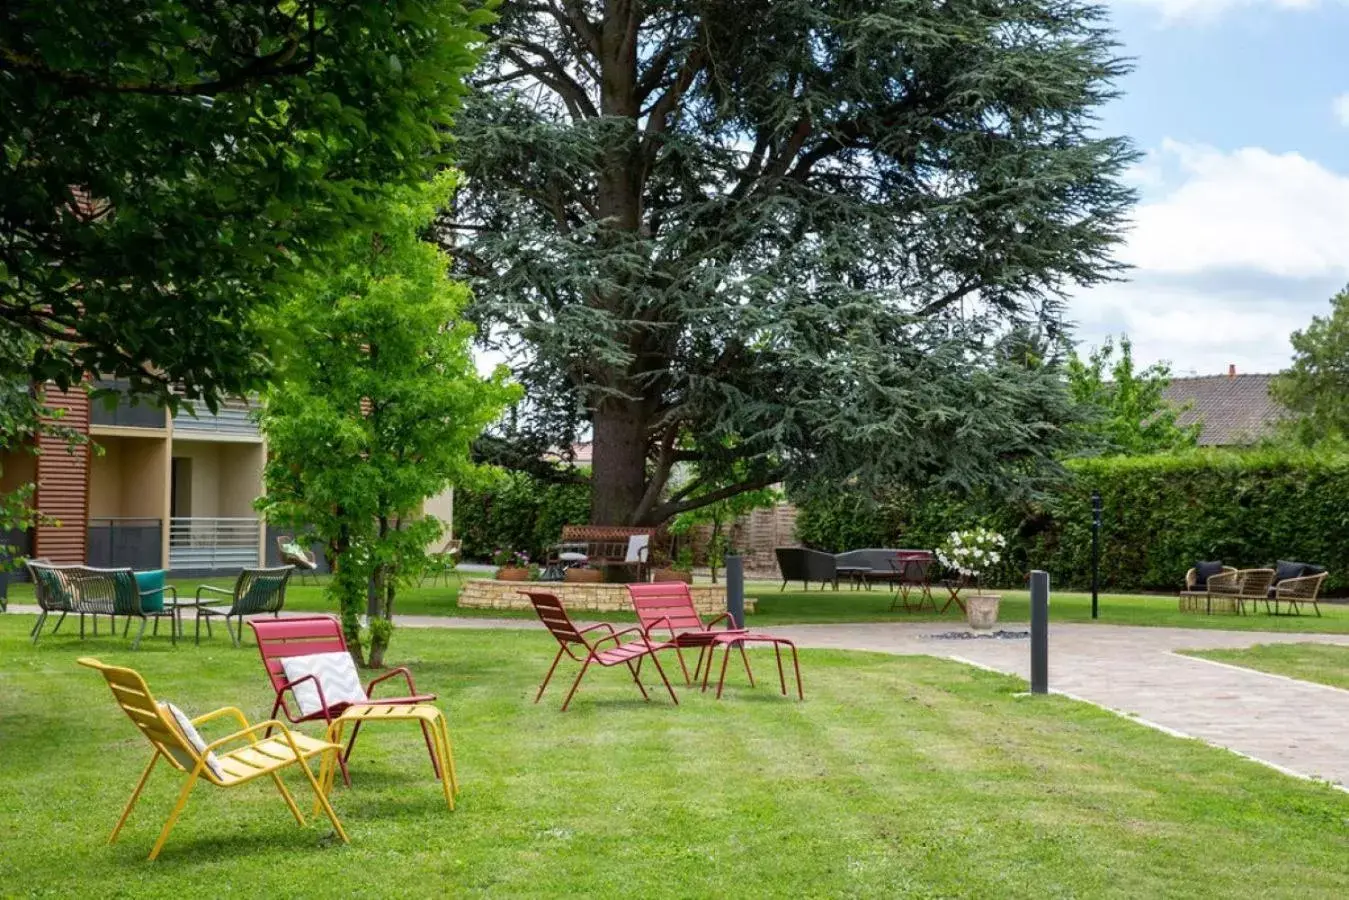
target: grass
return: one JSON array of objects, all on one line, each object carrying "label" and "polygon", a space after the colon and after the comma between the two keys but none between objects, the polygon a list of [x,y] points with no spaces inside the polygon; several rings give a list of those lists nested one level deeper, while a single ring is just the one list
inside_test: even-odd
[{"label": "grass", "polygon": [[1182,741],[1063,697],[1019,698],[1023,681],[929,658],[818,651],[803,652],[807,702],[786,701],[769,689],[732,686],[722,702],[684,690],[681,705],[643,702],[615,670],[594,673],[567,714],[558,713],[563,682],[537,706],[529,701],[553,650],[543,635],[524,632],[401,630],[392,651],[448,711],[463,790],[458,811],[448,813],[432,780],[419,735],[410,727],[367,728],[353,762],[354,789],[337,789],[333,800],[354,842],[343,847],[320,822],[298,829],[271,788],[260,783],[226,792],[207,787],[195,793],[158,863],[143,861],[181,782],[160,767],[117,846],[104,841],[149,751],[95,674],[73,664],[81,653],[139,668],[157,693],[196,714],[229,703],[261,718],[271,705],[256,651],[217,640],[199,648],[154,639],[133,655],[121,639],[78,640],[63,633],[32,649],[25,638],[31,616],[0,616],[0,746],[5,788],[0,810],[0,892],[6,895],[142,897],[248,896],[531,896],[1291,897],[1349,896],[1349,797],[1326,786],[1299,781],[1194,741]]},{"label": "grass", "polygon": [[[954,604],[943,617],[928,610],[920,614],[889,610],[892,593],[880,587],[870,591],[842,589],[779,592],[777,582],[749,582],[746,593],[757,599],[757,611],[748,617],[752,626],[765,627],[782,624],[867,622],[958,621],[962,617]],[[1211,629],[1288,632],[1349,633],[1349,604],[1321,603],[1322,616],[1270,616],[1260,613],[1239,616],[1226,613],[1211,615],[1178,612],[1175,596],[1106,594],[1099,597],[1100,623],[1106,624]],[[407,588],[399,594],[396,611],[404,615],[534,618],[532,611],[461,608],[457,605],[458,586],[452,579],[450,584]],[[1090,623],[1090,595],[1085,593],[1053,592],[1051,600],[1051,621]],[[287,609],[333,612],[320,586],[292,581],[287,593]],[[1029,621],[1029,594],[1025,591],[1003,590],[1000,617],[1002,622],[1023,623]],[[190,598],[199,583],[231,588],[233,579],[188,579],[172,580],[182,595]],[[33,603],[31,585],[15,583],[10,590],[12,603]],[[631,614],[613,613],[604,616],[613,621],[629,622],[635,620]],[[939,608],[946,602],[945,590],[934,588]]]},{"label": "grass", "polygon": [[1205,658],[1253,669],[1349,690],[1349,646],[1312,643],[1258,645],[1243,649],[1184,651],[1188,655]]}]

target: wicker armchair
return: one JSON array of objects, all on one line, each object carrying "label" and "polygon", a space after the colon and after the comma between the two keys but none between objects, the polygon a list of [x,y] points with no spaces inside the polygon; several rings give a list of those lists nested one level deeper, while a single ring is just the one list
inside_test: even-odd
[{"label": "wicker armchair", "polygon": [[[60,614],[52,633],[57,633],[68,613],[76,611],[73,587],[70,580],[72,573],[85,571],[83,566],[58,566],[41,559],[30,559],[26,564],[40,611],[30,635],[34,643],[38,641],[47,618],[54,613]],[[81,627],[84,620],[81,615]]]},{"label": "wicker armchair", "polygon": [[[1183,612],[1211,612],[1211,605],[1209,592],[1206,585],[1199,585],[1199,575],[1197,567],[1192,567],[1187,572],[1185,578],[1185,586],[1179,596],[1179,610]],[[1215,578],[1220,578],[1224,576],[1233,575],[1238,571],[1235,567],[1223,566],[1221,573],[1209,577],[1210,582]]]},{"label": "wicker armchair", "polygon": [[[194,601],[184,601],[179,605],[193,607],[196,613],[194,636],[195,643],[200,643],[200,625],[204,618],[208,629],[208,637],[212,637],[211,620],[214,616],[223,616],[228,631],[235,647],[240,646],[244,616],[270,614],[276,617],[284,606],[287,583],[294,570],[291,565],[276,568],[244,569],[240,574],[232,591],[205,584],[198,587]],[[204,592],[225,595],[228,599],[213,600],[203,597]],[[237,619],[237,633],[230,625],[230,618]],[[230,606],[222,607],[227,601]]]},{"label": "wicker armchair", "polygon": [[1328,573],[1322,572],[1301,577],[1285,579],[1269,588],[1265,599],[1267,612],[1269,609],[1269,602],[1273,601],[1273,614],[1278,615],[1280,602],[1288,603],[1290,614],[1301,614],[1301,604],[1310,603],[1318,617],[1321,616],[1318,604],[1319,595],[1324,583],[1328,577]]},{"label": "wicker armchair", "polygon": [[1260,602],[1267,602],[1268,592],[1275,576],[1275,570],[1267,568],[1255,568],[1226,572],[1212,576],[1208,580],[1209,612],[1216,605],[1226,605],[1229,611],[1244,615],[1246,603],[1250,603],[1253,607]]}]

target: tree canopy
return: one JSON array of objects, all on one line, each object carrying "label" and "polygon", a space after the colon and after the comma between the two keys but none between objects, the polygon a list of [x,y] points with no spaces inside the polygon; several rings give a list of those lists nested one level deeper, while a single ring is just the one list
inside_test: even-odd
[{"label": "tree canopy", "polygon": [[[1115,177],[1133,156],[1125,140],[1096,134],[1093,116],[1127,66],[1117,57],[1102,7],[1078,0],[965,1],[918,5],[899,0],[542,0],[504,6],[458,124],[465,189],[443,229],[465,271],[476,277],[474,314],[511,358],[530,400],[512,436],[535,446],[566,446],[577,433],[593,432],[592,522],[649,524],[774,482],[923,483],[1015,489],[1018,478],[1058,453],[1070,404],[1059,373],[1046,363],[1029,366],[1007,343],[1027,328],[1053,336],[1060,328],[1062,292],[1114,277],[1111,253],[1133,195]],[[671,491],[670,473],[679,463],[694,463],[704,478]]]},{"label": "tree canopy", "polygon": [[366,586],[373,579],[379,608],[371,629],[371,664],[378,665],[388,642],[397,588],[418,571],[428,544],[439,536],[441,524],[421,512],[422,502],[453,485],[472,481],[469,445],[517,394],[502,370],[489,379],[479,378],[470,349],[475,327],[459,318],[469,291],[447,277],[448,258],[418,234],[432,219],[437,203],[449,200],[449,178],[405,191],[378,229],[350,234],[327,270],[312,273],[277,311],[273,325],[278,330],[274,380],[265,392],[261,424],[269,445],[263,508],[269,520],[313,528],[324,542],[337,572],[329,588],[339,602],[350,647],[359,660],[362,647],[358,617],[365,608]]},{"label": "tree canopy", "polygon": [[393,0],[378,3],[139,0],[17,0],[0,10],[0,289],[0,329],[37,338],[21,345],[32,352],[0,354],[0,376],[69,386],[91,372],[128,379],[133,391],[166,396],[175,383],[190,397],[215,398],[256,386],[263,367],[254,312],[291,289],[301,267],[350,228],[368,225],[386,191],[424,179],[442,163],[447,117],[475,60],[476,28],[489,15],[468,11],[459,0]]},{"label": "tree canopy", "polygon": [[1279,374],[1271,384],[1271,394],[1294,414],[1289,427],[1301,441],[1308,444],[1349,439],[1349,287],[1332,296],[1330,314],[1323,316],[1315,316],[1306,328],[1292,333],[1290,340],[1294,352],[1292,365]]},{"label": "tree canopy", "polygon": [[1133,362],[1131,341],[1124,335],[1118,341],[1118,359],[1114,340],[1109,338],[1083,358],[1074,351],[1065,368],[1073,401],[1083,407],[1084,420],[1079,427],[1085,441],[1084,451],[1108,455],[1139,455],[1180,450],[1196,446],[1202,427],[1201,422],[1181,427],[1177,421],[1180,410],[1165,401],[1164,392],[1170,381],[1170,367],[1160,362],[1139,370]]}]

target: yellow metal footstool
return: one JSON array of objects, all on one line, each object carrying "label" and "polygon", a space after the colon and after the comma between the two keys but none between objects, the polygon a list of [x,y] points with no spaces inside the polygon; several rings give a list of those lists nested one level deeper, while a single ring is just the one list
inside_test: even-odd
[{"label": "yellow metal footstool", "polygon": [[[385,705],[369,704],[357,704],[346,708],[342,714],[330,724],[327,733],[327,741],[340,745],[346,725],[354,722],[356,728],[367,722],[411,721],[419,723],[432,739],[428,744],[433,766],[442,785],[449,810],[455,809],[454,795],[459,792],[450,738],[444,717],[439,708],[430,703]],[[331,791],[338,767],[335,762],[326,762],[322,772],[325,793]]]}]

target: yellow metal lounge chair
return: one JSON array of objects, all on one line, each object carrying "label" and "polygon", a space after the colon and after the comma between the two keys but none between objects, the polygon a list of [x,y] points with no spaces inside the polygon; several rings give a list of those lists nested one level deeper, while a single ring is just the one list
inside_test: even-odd
[{"label": "yellow metal lounge chair", "polygon": [[[250,725],[240,710],[229,706],[188,721],[172,704],[157,703],[141,675],[132,669],[105,665],[95,658],[83,657],[77,662],[101,672],[121,707],[155,748],[154,752],[108,841],[115,842],[158,761],[163,758],[174,768],[187,774],[187,780],[148,858],[154,861],[160,852],[199,778],[224,789],[240,785],[265,775],[270,776],[300,826],[306,821],[277,772],[297,763],[316,794],[315,814],[322,808],[342,841],[350,841],[320,785],[330,783],[327,769],[334,766],[341,746],[291,731],[280,721],[270,720]],[[207,745],[196,732],[196,725],[231,714],[240,724],[240,730]],[[306,761],[315,756],[323,757],[318,781]],[[216,749],[246,740],[246,745],[216,755]],[[272,728],[280,733],[271,737],[258,735]]]}]

